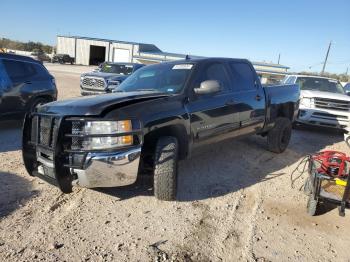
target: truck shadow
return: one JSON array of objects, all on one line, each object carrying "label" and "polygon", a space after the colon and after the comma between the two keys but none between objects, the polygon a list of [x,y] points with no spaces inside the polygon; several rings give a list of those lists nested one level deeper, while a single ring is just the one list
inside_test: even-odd
[{"label": "truck shadow", "polygon": [[21,149],[22,139],[22,121],[18,120],[16,120],[11,121],[0,121],[0,153],[3,152],[7,152],[19,150]]},{"label": "truck shadow", "polygon": [[31,183],[25,179],[17,175],[12,173],[4,172],[0,171],[0,219],[10,214],[14,211],[22,206],[30,199],[38,195],[38,191],[32,190]]},{"label": "truck shadow", "polygon": [[191,201],[222,196],[248,187],[261,182],[265,182],[283,175],[290,176],[290,173],[285,173],[280,170],[295,163],[308,154],[312,154],[319,151],[324,150],[326,146],[332,145],[343,140],[343,134],[338,131],[308,127],[302,127],[294,131],[289,147],[284,153],[280,154],[273,153],[266,150],[266,139],[261,137],[256,136],[233,140],[225,141],[215,145],[211,145],[203,149],[190,160],[181,162],[179,172],[178,201]]},{"label": "truck shadow", "polygon": [[[177,200],[182,202],[200,200],[223,196],[251,186],[257,183],[268,182],[269,180],[276,179],[281,176],[290,176],[290,173],[285,173],[281,170],[298,162],[305,156],[322,150],[326,147],[342,141],[344,135],[338,131],[308,127],[304,127],[294,131],[291,142],[287,150],[281,154],[277,154],[267,151],[266,146],[266,138],[255,136],[245,138],[228,140],[203,147],[188,160],[181,161],[179,165],[179,169],[177,195]],[[138,183],[127,187],[98,189],[98,191],[120,198],[122,200],[142,195],[147,196],[152,196],[153,192],[151,179],[146,183]]]}]

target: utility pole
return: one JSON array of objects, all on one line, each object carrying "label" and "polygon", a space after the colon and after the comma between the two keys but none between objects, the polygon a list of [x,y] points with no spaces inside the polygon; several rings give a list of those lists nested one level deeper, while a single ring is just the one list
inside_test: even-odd
[{"label": "utility pole", "polygon": [[279,53],[278,59],[278,63],[276,64],[280,64],[280,58],[281,54]]},{"label": "utility pole", "polygon": [[325,69],[329,54],[332,43],[332,41],[330,41],[327,51],[325,59],[321,73],[321,77],[324,73]]}]

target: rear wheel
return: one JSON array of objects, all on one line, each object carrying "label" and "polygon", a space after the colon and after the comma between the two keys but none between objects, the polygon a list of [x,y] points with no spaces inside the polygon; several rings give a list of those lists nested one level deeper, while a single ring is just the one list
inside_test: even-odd
[{"label": "rear wheel", "polygon": [[268,132],[267,139],[268,150],[272,152],[278,153],[282,153],[287,147],[289,143],[291,137],[292,127],[291,121],[287,118],[281,117],[276,119],[275,126]]},{"label": "rear wheel", "polygon": [[162,200],[170,201],[176,199],[177,183],[177,173],[178,151],[178,142],[176,138],[169,136],[165,136],[167,137],[162,137],[158,140],[155,151],[154,168],[154,194],[157,199]]}]

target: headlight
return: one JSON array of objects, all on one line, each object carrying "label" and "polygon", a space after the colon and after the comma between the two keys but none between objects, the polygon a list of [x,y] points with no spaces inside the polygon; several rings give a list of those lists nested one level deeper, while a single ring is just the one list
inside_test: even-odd
[{"label": "headlight", "polygon": [[301,99],[301,105],[302,105],[306,107],[310,108],[314,106],[314,98],[305,98],[305,97]]},{"label": "headlight", "polygon": [[81,82],[84,78],[84,76],[80,76],[80,77]]},{"label": "headlight", "polygon": [[87,150],[93,150],[108,149],[126,146],[133,145],[133,135],[119,136],[114,135],[118,134],[132,131],[132,124],[130,120],[125,120],[123,121],[89,121],[85,122],[81,128],[73,130],[72,131],[73,134],[79,134],[86,135],[82,143],[82,149]]}]

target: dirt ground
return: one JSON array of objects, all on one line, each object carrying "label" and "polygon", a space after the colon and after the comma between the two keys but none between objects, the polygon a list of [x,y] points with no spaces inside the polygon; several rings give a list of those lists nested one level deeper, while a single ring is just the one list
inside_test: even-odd
[{"label": "dirt ground", "polygon": [[[91,190],[75,188],[72,194],[64,195],[56,188],[26,174],[21,157],[21,128],[19,123],[2,123],[0,131],[0,261],[350,261],[350,217],[341,218],[334,206],[327,206],[319,216],[311,217],[306,214],[306,196],[299,190],[306,175],[296,181],[294,190],[290,184],[290,175],[292,171],[306,154],[326,149],[335,149],[350,153],[344,142],[341,133],[314,128],[305,128],[294,130],[290,146],[283,154],[277,155],[266,151],[265,138],[253,137],[223,142],[205,147],[191,159],[180,162],[179,173],[178,202],[162,202],[153,198],[151,187],[135,185],[121,188]],[[91,69],[86,67],[47,65],[49,69],[56,78],[59,91],[59,99],[79,96],[79,73]]]}]

